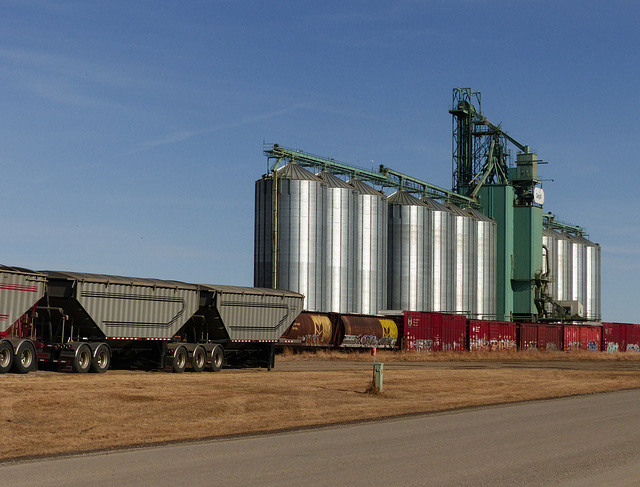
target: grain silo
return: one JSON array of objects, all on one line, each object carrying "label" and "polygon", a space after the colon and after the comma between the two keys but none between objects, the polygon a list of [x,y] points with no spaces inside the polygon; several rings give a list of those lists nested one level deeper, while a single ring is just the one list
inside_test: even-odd
[{"label": "grain silo", "polygon": [[355,262],[355,280],[354,307],[352,311],[357,313],[372,314],[387,308],[387,260],[388,206],[386,196],[355,177],[348,181],[357,193],[356,199],[357,203],[354,250]]},{"label": "grain silo", "polygon": [[455,265],[454,269],[455,281],[454,294],[455,298],[453,312],[460,314],[474,315],[476,306],[476,264],[477,260],[475,236],[476,232],[474,220],[468,213],[452,203],[448,202],[444,206],[453,214],[453,252]]},{"label": "grain silo", "polygon": [[[274,287],[294,291],[305,295],[304,309],[319,310],[323,307],[323,290],[322,279],[324,267],[324,216],[327,185],[318,177],[293,162],[290,162],[276,171],[277,192],[273,192],[274,173],[266,175],[256,182],[254,286],[259,287]],[[273,221],[278,222],[274,232]],[[277,265],[272,265],[275,257]]]},{"label": "grain silo", "polygon": [[426,267],[426,279],[427,296],[425,307],[426,311],[451,311],[454,307],[455,274],[453,245],[454,237],[453,232],[454,226],[452,213],[443,205],[424,195],[421,200],[427,207],[429,211],[429,221],[428,236],[430,244],[429,263]]},{"label": "grain silo", "polygon": [[324,266],[322,280],[322,285],[324,294],[323,303],[319,310],[325,312],[337,312],[342,313],[353,312],[354,308],[355,288],[355,263],[354,246],[357,223],[357,194],[354,188],[341,179],[323,169],[317,176],[327,184],[323,224],[324,242]]},{"label": "grain silo", "polygon": [[496,290],[497,282],[496,278],[497,252],[497,226],[496,222],[473,208],[467,208],[466,211],[474,220],[476,232],[476,302],[476,307],[473,314],[479,319],[495,319],[496,313]]},{"label": "grain silo", "polygon": [[418,311],[424,310],[426,306],[426,296],[429,290],[425,286],[425,277],[428,273],[430,239],[428,234],[430,213],[426,205],[421,201],[403,190],[399,190],[388,197],[389,210],[388,245],[388,309]]}]

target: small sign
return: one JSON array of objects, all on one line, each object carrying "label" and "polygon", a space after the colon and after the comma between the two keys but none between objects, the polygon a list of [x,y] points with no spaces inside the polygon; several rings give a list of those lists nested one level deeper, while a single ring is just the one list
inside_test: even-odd
[{"label": "small sign", "polygon": [[377,351],[376,347],[373,347],[371,350],[371,355],[375,357],[376,355],[376,349]]}]

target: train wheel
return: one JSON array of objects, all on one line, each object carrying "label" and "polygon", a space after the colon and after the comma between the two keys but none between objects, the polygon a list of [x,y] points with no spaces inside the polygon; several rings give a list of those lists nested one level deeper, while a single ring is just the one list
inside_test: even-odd
[{"label": "train wheel", "polygon": [[11,368],[13,363],[14,357],[13,346],[8,342],[0,342],[0,374],[7,373]]},{"label": "train wheel", "polygon": [[92,358],[91,362],[91,366],[90,370],[94,373],[103,373],[107,371],[110,365],[110,360],[111,358],[109,348],[106,344],[103,343],[98,346]]},{"label": "train wheel", "polygon": [[206,363],[206,352],[203,347],[199,346],[193,351],[192,362],[191,360],[192,366],[192,370],[195,372],[200,372],[204,370]]},{"label": "train wheel", "polygon": [[215,345],[211,352],[211,368],[213,372],[217,372],[221,370],[224,363],[224,351],[222,347],[218,345]]},{"label": "train wheel", "polygon": [[179,346],[174,350],[172,366],[171,365],[172,372],[176,373],[180,373],[184,372],[187,363],[188,353],[185,347]]},{"label": "train wheel", "polygon": [[34,345],[29,341],[22,341],[18,346],[17,351],[14,358],[13,369],[16,373],[22,374],[26,374],[35,369],[36,363],[36,353]]},{"label": "train wheel", "polygon": [[92,359],[92,355],[90,347],[86,344],[81,344],[76,351],[75,356],[72,362],[72,368],[73,372],[78,373],[84,373],[88,372],[91,366]]}]

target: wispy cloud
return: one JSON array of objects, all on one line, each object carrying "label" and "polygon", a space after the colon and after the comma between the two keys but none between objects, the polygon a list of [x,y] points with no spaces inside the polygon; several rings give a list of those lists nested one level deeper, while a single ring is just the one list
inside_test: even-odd
[{"label": "wispy cloud", "polygon": [[248,125],[270,119],[289,114],[298,110],[309,107],[308,103],[298,103],[288,107],[264,113],[251,115],[237,120],[221,123],[200,129],[179,131],[168,134],[165,136],[154,140],[150,140],[143,143],[137,148],[132,150],[127,154],[133,154],[142,152],[153,149],[157,147],[181,142],[199,136],[212,133],[231,128]]}]

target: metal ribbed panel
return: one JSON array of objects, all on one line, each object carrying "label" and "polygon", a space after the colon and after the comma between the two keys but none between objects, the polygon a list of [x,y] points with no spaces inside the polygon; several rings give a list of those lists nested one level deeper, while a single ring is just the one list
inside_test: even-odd
[{"label": "metal ribbed panel", "polygon": [[474,220],[476,228],[476,243],[477,247],[476,256],[477,281],[476,290],[476,304],[475,315],[480,319],[495,319],[497,306],[497,233],[497,225],[495,221],[487,217],[478,211],[472,208],[467,208],[467,211]]},{"label": "metal ribbed panel", "polygon": [[558,233],[557,242],[557,256],[556,256],[558,268],[557,275],[557,301],[568,301],[572,300],[573,280],[573,274],[572,270],[573,264],[573,251],[572,244],[565,234]]},{"label": "metal ribbed panel", "polygon": [[454,312],[459,314],[474,315],[477,307],[476,299],[477,291],[477,266],[476,241],[476,226],[474,221],[468,213],[451,203],[444,204],[454,216],[455,254],[455,293]]},{"label": "metal ribbed panel", "polygon": [[[294,163],[290,162],[278,170],[278,249],[277,288],[290,290],[305,295],[305,310],[320,310],[323,306],[323,271],[325,264],[325,224],[326,184],[319,178]],[[272,258],[268,255],[272,253],[273,239],[270,235],[268,221],[272,221],[273,215],[272,176],[270,175],[256,182],[256,197],[260,202],[256,201],[256,219],[254,285],[261,287],[272,287],[271,269]]]},{"label": "metal ribbed panel", "polygon": [[190,285],[171,287],[161,287],[148,285],[94,282],[88,274],[85,278],[76,282],[76,299],[106,337],[151,338],[168,339],[175,335],[199,308],[199,293],[197,287]]},{"label": "metal ribbed panel", "polygon": [[212,290],[216,292],[215,302],[216,308],[231,340],[277,341],[296,318],[303,308],[303,295],[286,291],[226,286],[202,285],[202,288]]},{"label": "metal ribbed panel", "polygon": [[571,300],[580,302],[586,309],[586,295],[587,285],[586,272],[587,268],[586,261],[586,249],[587,247],[583,239],[580,238],[573,235],[568,235],[572,249],[572,265],[571,269],[572,279],[572,287]]},{"label": "metal ribbed panel", "polygon": [[33,272],[13,270],[5,267],[0,268],[0,333],[6,331],[25,313],[31,309],[44,294],[44,276]]},{"label": "metal ribbed panel", "polygon": [[352,178],[349,183],[357,192],[357,217],[354,247],[356,266],[354,302],[353,313],[372,314],[387,308],[387,248],[388,226],[388,208],[387,199],[384,194],[365,184],[356,178]]},{"label": "metal ribbed panel", "polygon": [[325,245],[325,263],[322,284],[324,291],[323,304],[319,311],[345,313],[354,311],[356,262],[354,251],[354,243],[357,225],[357,194],[353,187],[325,170],[317,174],[327,185],[326,207],[324,213]]},{"label": "metal ribbed panel", "polygon": [[428,298],[423,311],[450,312],[454,310],[455,296],[455,275],[454,230],[453,214],[444,206],[427,197],[422,197],[421,200],[428,208],[430,215],[429,225],[430,259],[427,269],[427,278]]},{"label": "metal ribbed panel", "polygon": [[398,309],[416,311],[426,309],[428,289],[425,285],[425,277],[428,273],[430,240],[428,235],[430,212],[424,203],[404,191],[400,190],[388,197],[389,209],[389,224],[388,233],[389,237],[388,280],[388,295],[389,309]]},{"label": "metal ribbed panel", "polygon": [[587,267],[586,273],[587,283],[586,296],[585,315],[587,319],[597,321],[601,320],[601,267],[601,249],[599,245],[595,244],[587,245],[587,253],[586,257]]}]

